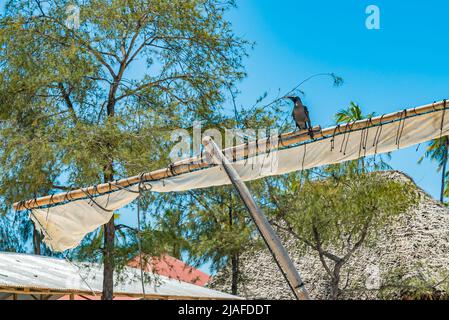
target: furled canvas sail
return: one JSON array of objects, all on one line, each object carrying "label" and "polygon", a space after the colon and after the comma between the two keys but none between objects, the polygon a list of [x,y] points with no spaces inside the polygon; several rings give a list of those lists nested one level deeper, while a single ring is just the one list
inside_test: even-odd
[{"label": "furled canvas sail", "polygon": [[[239,159],[232,164],[244,181],[248,181],[271,176],[357,159],[361,157],[389,152],[441,137],[449,134],[449,112],[444,101],[444,107],[433,108],[405,110],[393,116],[384,116],[322,130],[315,140],[307,140],[285,147],[281,144]],[[230,184],[229,178],[220,166],[207,165],[197,170],[158,180],[147,179],[137,184],[98,196],[71,201],[45,208],[32,208],[31,218],[44,235],[44,241],[52,250],[61,251],[76,247],[87,233],[91,232],[108,221],[112,217],[112,212],[130,203],[138,196],[139,186],[155,192],[179,192],[194,189]],[[273,138],[270,143],[276,142],[278,138]]]}]

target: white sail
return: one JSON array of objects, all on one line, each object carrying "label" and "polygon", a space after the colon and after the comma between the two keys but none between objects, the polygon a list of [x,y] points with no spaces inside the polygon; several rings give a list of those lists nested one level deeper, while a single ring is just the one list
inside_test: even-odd
[{"label": "white sail", "polygon": [[[329,133],[315,140],[309,140],[293,146],[262,153],[233,163],[234,167],[243,180],[248,181],[292,172],[356,159],[366,156],[385,153],[425,142],[449,134],[449,111],[445,109],[440,109],[421,114],[416,114],[404,112],[403,116],[394,120],[370,125],[369,119],[366,128],[351,130],[351,123],[344,127],[350,129],[341,131],[339,126],[322,130]],[[43,209],[32,209],[31,218],[44,235],[44,241],[53,251],[63,251],[77,246],[86,234],[93,231],[110,220],[112,212],[132,202],[138,195],[139,185],[134,185],[127,190],[123,189],[93,198],[77,200]],[[220,166],[211,166],[203,169],[152,182],[145,182],[145,187],[153,192],[180,192],[189,190],[230,184],[229,178]]]}]

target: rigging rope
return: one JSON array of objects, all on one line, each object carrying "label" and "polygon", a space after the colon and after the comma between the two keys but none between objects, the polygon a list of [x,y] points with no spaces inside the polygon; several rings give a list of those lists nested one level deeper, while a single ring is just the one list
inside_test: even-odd
[{"label": "rigging rope", "polygon": [[80,268],[71,261],[68,257],[68,252],[65,256],[63,255],[64,258],[69,264],[78,269],[78,274],[82,280],[87,286],[93,295],[94,296],[96,297],[97,296],[95,292],[92,288],[87,281],[87,279],[82,276],[81,272],[81,268]]},{"label": "rigging rope", "polygon": [[444,124],[446,109],[446,105],[447,101],[445,98],[444,103],[444,108],[442,114],[441,124],[440,129],[440,140],[442,137]]},{"label": "rigging rope", "polygon": [[398,129],[396,135],[396,142],[395,142],[399,150],[400,148],[400,140],[401,140],[407,117],[407,109],[404,109],[401,113],[401,119],[399,120]]}]

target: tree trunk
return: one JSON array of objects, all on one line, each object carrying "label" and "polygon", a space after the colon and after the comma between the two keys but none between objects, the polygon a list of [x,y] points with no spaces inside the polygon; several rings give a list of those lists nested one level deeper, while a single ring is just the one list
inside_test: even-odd
[{"label": "tree trunk", "polygon": [[41,241],[42,239],[40,234],[33,225],[33,242],[34,254],[37,255],[41,255]]},{"label": "tree trunk", "polygon": [[339,292],[339,278],[332,278],[331,283],[330,291],[331,289],[330,295],[330,299],[333,300],[338,300]]},{"label": "tree trunk", "polygon": [[[104,256],[103,260],[104,265],[103,274],[103,285],[102,300],[113,300],[114,277],[114,266],[115,228],[114,215],[113,215],[108,223],[104,225]],[[113,162],[109,159],[109,163],[104,169],[104,182],[109,182],[114,180],[114,173]],[[115,106],[110,96],[109,101],[107,108],[107,114],[108,118],[114,117],[115,111]],[[112,154],[112,148],[110,143],[106,143],[108,154]]]},{"label": "tree trunk", "polygon": [[[237,295],[238,290],[239,270],[239,256],[236,252],[231,255],[231,292],[233,295]],[[232,230],[233,226],[234,219],[233,214],[233,194],[231,191],[230,196],[230,203],[228,212],[230,229]]]},{"label": "tree trunk", "polygon": [[114,272],[114,246],[115,232],[114,215],[109,222],[104,226],[104,256],[103,283],[103,287],[102,300],[113,300],[113,288],[114,282],[113,278]]},{"label": "tree trunk", "polygon": [[232,277],[231,292],[233,295],[237,295],[238,291],[239,271],[239,258],[237,254],[233,254],[231,258],[232,272]]},{"label": "tree trunk", "polygon": [[334,267],[333,274],[331,280],[331,284],[330,291],[331,289],[330,295],[330,299],[333,300],[338,300],[340,293],[339,282],[340,284],[340,272],[342,265],[341,263],[337,262]]},{"label": "tree trunk", "polygon": [[444,137],[444,150],[443,161],[442,172],[441,183],[440,202],[443,203],[444,203],[444,199],[445,183],[445,178],[448,158],[449,140],[448,136]]}]

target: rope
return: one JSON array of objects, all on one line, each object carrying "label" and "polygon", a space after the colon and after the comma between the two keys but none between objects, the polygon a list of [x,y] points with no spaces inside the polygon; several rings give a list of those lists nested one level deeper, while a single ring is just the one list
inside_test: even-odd
[{"label": "rope", "polygon": [[361,156],[361,152],[363,148],[363,157],[366,157],[367,147],[368,142],[369,138],[369,130],[371,125],[372,127],[372,118],[369,118],[368,121],[368,126],[362,130],[361,137],[361,143],[359,149],[359,159]]},{"label": "rope", "polygon": [[116,187],[117,189],[126,191],[132,193],[139,193],[139,191],[135,191],[128,188],[129,187],[124,187],[117,184],[113,187]]},{"label": "rope", "polygon": [[[270,156],[272,150],[271,149],[272,142],[271,140],[271,136],[269,136],[266,141],[265,144],[265,149],[266,157],[265,155],[264,159],[268,159],[270,157],[270,172],[274,172],[272,171],[273,165],[273,157],[271,157]],[[264,162],[263,163],[264,165]],[[263,166],[262,167],[263,169]]]},{"label": "rope", "polygon": [[416,147],[416,152],[418,152],[421,145],[421,144],[422,143],[418,144],[417,149]]},{"label": "rope", "polygon": [[284,148],[284,142],[282,136],[282,134],[278,134],[278,140],[280,143],[282,148],[283,146]]},{"label": "rope", "polygon": [[442,114],[441,124],[440,129],[440,140],[442,137],[444,124],[445,118],[446,108],[446,104],[447,102],[445,98],[444,103],[444,108]]},{"label": "rope", "polygon": [[378,136],[380,136],[382,129],[382,120],[384,116],[384,114],[383,114],[380,119],[380,126],[377,127],[373,141],[373,146],[372,144],[373,148],[376,144],[378,140]]},{"label": "rope", "polygon": [[347,133],[346,129],[345,132],[343,134],[343,138],[340,148],[339,152],[342,153],[343,149],[343,146],[345,142],[346,136],[346,131]]},{"label": "rope", "polygon": [[380,119],[380,125],[377,127],[375,136],[373,142],[373,147],[375,147],[375,155],[377,155],[378,147],[378,146],[382,132],[383,128],[383,125],[382,120],[384,116],[384,114],[383,114]]},{"label": "rope", "polygon": [[405,125],[407,115],[407,111],[405,108],[401,113],[402,116],[399,122],[398,129],[396,135],[396,144],[399,150],[400,146],[400,141],[402,137],[403,132]]},{"label": "rope", "polygon": [[115,210],[110,210],[104,207],[97,202],[95,200],[93,196],[84,189],[81,189],[82,192],[89,198],[90,202],[94,204],[100,208],[102,210],[106,212],[112,212]]},{"label": "rope", "polygon": [[330,139],[331,146],[331,150],[329,151],[333,151],[335,148],[335,138],[337,130],[338,130],[340,134],[340,124],[339,124],[335,127],[331,140]]},{"label": "rope", "polygon": [[63,256],[64,258],[69,264],[78,269],[78,274],[82,280],[87,286],[93,295],[93,296],[97,296],[95,292],[84,277],[81,275],[80,268],[76,265],[68,258],[68,254],[64,255],[66,256]]},{"label": "rope", "polygon": [[362,151],[364,143],[365,134],[365,130],[363,130],[361,131],[359,147],[358,158],[361,158]]},{"label": "rope", "polygon": [[[354,123],[348,124],[348,126],[349,130],[347,131],[348,133],[346,140],[345,146],[343,151],[343,155],[346,155],[346,152],[349,140],[352,130],[352,128],[356,121],[352,122]],[[342,145],[344,143],[344,139],[343,141]],[[345,134],[346,136],[346,131]],[[341,150],[340,151],[341,153]]]}]

